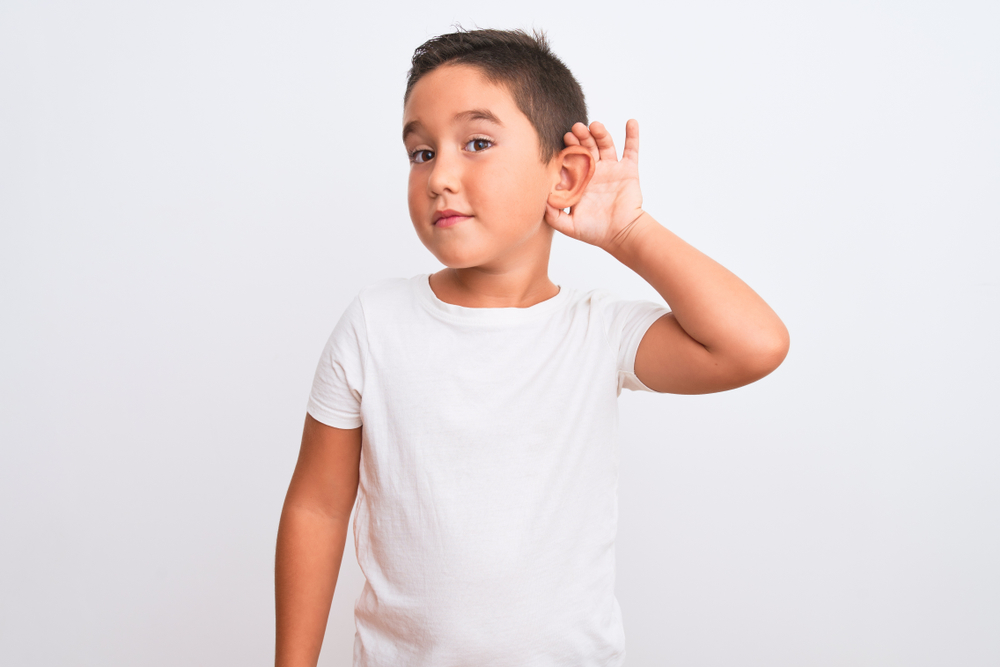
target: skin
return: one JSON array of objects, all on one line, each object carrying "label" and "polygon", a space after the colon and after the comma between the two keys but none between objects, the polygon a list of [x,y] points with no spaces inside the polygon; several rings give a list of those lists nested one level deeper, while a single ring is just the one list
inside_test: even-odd
[{"label": "skin", "polygon": [[275,564],[276,616],[276,667],[316,666],[345,547],[350,515],[357,495],[362,437],[361,428],[341,429],[324,425],[307,414],[298,461],[286,497],[279,524]]},{"label": "skin", "polygon": [[[748,384],[772,372],[788,354],[789,334],[778,316],[755,292],[732,273],[670,232],[643,210],[638,174],[639,123],[629,119],[622,159],[602,123],[577,124],[564,136],[565,150],[544,162],[536,131],[504,87],[491,84],[475,67],[447,64],[426,75],[414,87],[404,109],[404,143],[411,162],[407,194],[411,219],[420,241],[447,267],[430,276],[430,286],[441,301],[467,307],[527,307],[555,296],[559,289],[546,274],[554,231],[604,249],[652,285],[673,310],[650,326],[636,351],[636,376],[653,391],[686,394],[717,392]],[[346,541],[347,528],[358,488],[362,428],[346,430],[325,426],[307,415],[300,454],[280,520],[276,559],[277,667],[316,666]],[[462,214],[452,226],[435,225],[436,213],[448,209]]]},{"label": "skin", "polygon": [[554,228],[571,237],[601,247],[652,285],[673,311],[653,323],[641,341],[636,354],[635,373],[644,384],[655,391],[680,394],[694,394],[718,392],[746,385],[772,373],[784,359],[789,349],[789,333],[774,311],[742,280],[659,224],[649,213],[643,210],[638,173],[639,127],[635,119],[627,121],[624,151],[620,161],[609,132],[597,121],[588,127],[578,122],[563,139],[568,146],[587,148],[597,163],[594,177],[577,205],[568,214],[551,205],[547,206],[545,220]]},{"label": "skin", "polygon": [[[588,152],[578,145],[565,151],[552,161],[542,163],[539,136],[506,89],[489,83],[476,67],[451,65],[438,68],[421,79],[413,89],[404,110],[404,144],[411,159],[408,198],[411,219],[419,239],[447,268],[429,278],[433,291],[446,302],[469,307],[525,307],[554,296],[559,288],[548,279],[547,268],[554,229],[543,221],[548,199],[570,205],[579,199],[593,166]],[[472,215],[447,229],[434,224],[434,212],[448,209]],[[475,117],[474,110],[487,111],[492,118]]]}]

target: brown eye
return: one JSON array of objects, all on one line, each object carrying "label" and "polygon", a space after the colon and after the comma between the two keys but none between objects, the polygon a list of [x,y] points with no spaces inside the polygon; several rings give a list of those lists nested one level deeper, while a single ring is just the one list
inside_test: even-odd
[{"label": "brown eye", "polygon": [[421,149],[413,152],[410,156],[411,162],[418,163],[423,163],[428,161],[434,157],[433,151],[425,149]]},{"label": "brown eye", "polygon": [[473,152],[479,152],[490,148],[493,144],[493,142],[487,139],[481,138],[476,138],[469,141],[466,145],[466,150]]}]

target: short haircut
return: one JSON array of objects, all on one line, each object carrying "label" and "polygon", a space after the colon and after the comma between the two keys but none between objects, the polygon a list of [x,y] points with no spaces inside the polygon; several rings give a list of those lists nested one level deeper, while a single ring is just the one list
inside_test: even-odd
[{"label": "short haircut", "polygon": [[587,124],[586,102],[581,87],[565,64],[552,53],[543,32],[535,31],[530,35],[522,30],[501,30],[487,29],[467,31],[460,28],[456,32],[437,36],[427,41],[415,50],[408,75],[404,103],[408,100],[415,84],[425,75],[444,64],[463,64],[477,67],[491,83],[502,85],[508,89],[518,107],[530,121],[539,136],[543,161],[547,162],[565,147],[563,137],[577,121]]}]

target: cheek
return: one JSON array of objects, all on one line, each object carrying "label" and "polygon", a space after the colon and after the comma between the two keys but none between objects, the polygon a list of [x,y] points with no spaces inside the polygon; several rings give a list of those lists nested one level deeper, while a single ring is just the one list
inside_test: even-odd
[{"label": "cheek", "polygon": [[417,176],[411,168],[408,178],[407,191],[408,195],[408,199],[412,201],[414,197],[418,192]]},{"label": "cheek", "polygon": [[426,198],[425,194],[426,190],[422,183],[419,175],[412,169],[408,179],[407,196],[409,209],[412,217],[418,210],[423,210],[421,204]]},{"label": "cheek", "polygon": [[413,227],[419,239],[426,245],[428,238],[429,231],[427,227],[427,208],[426,199],[421,197],[421,188],[416,184],[411,177],[408,189],[408,212]]},{"label": "cheek", "polygon": [[540,169],[536,163],[525,161],[503,176],[506,195],[504,205],[525,224],[530,225],[536,224],[544,217],[545,207],[548,192],[546,174]]},{"label": "cheek", "polygon": [[[489,211],[506,218],[512,215],[522,218],[535,213],[539,203],[540,185],[544,186],[534,165],[518,162],[507,166],[494,165],[484,166],[471,172],[465,182],[466,195],[473,206],[480,206]],[[540,210],[544,211],[543,203]]]}]

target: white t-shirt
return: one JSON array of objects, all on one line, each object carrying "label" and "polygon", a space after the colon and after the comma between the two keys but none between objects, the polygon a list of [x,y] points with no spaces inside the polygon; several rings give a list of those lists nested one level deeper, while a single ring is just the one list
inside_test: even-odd
[{"label": "white t-shirt", "polygon": [[354,667],[617,667],[625,660],[621,612],[614,594],[618,464],[617,399],[623,388],[650,391],[634,374],[635,353],[644,332],[669,309],[651,301],[624,301],[601,289],[587,293],[562,286],[556,296],[527,308],[469,308],[441,302],[430,288],[428,274],[380,281],[361,290],[338,322],[322,354],[307,409],[321,423],[347,429],[363,426],[359,489],[354,524],[358,562],[367,580],[355,607]]}]

